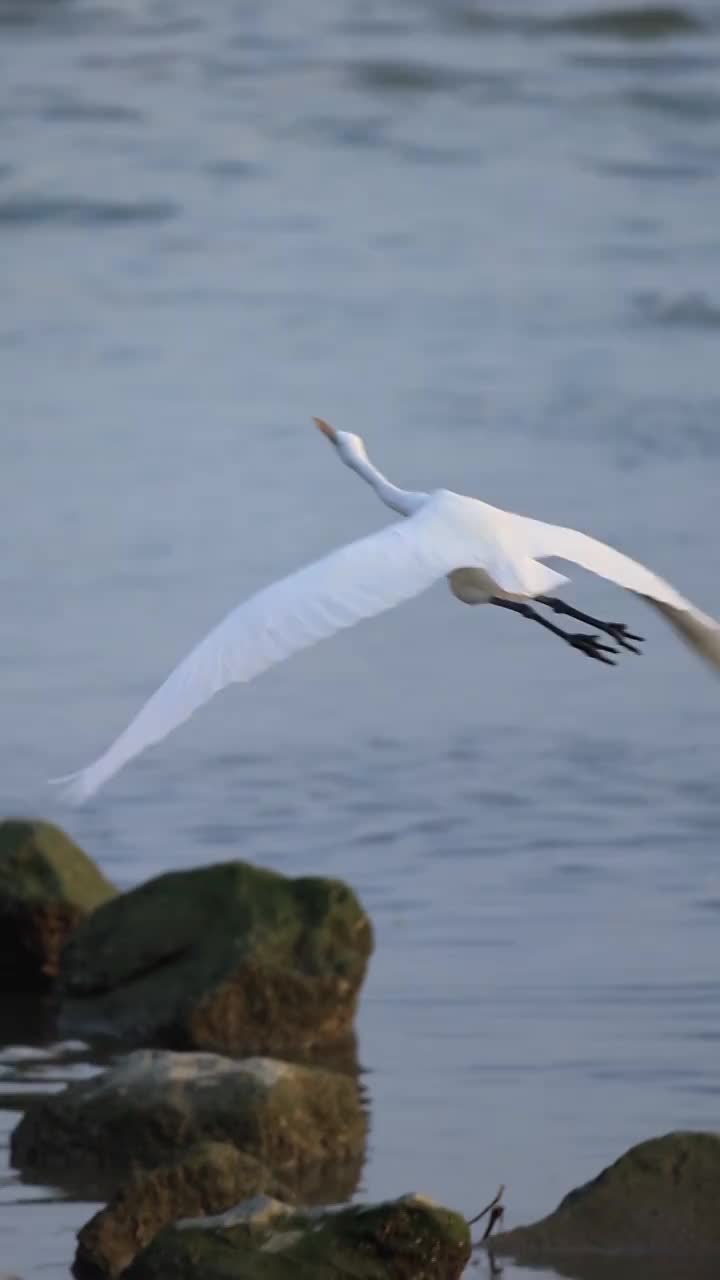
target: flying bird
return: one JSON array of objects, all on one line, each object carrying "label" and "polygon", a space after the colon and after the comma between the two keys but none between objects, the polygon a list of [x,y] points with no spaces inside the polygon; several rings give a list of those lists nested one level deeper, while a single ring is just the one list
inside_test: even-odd
[{"label": "flying bird", "polygon": [[[339,459],[368,483],[385,505],[403,517],[380,531],[349,544],[261,590],[230,612],[171,673],[109,749],[87,768],[55,781],[64,786],[67,799],[79,803],[88,798],[134,756],[166,736],[227,684],[248,681],[297,652],[365,618],[383,613],[446,577],[454,597],[468,605],[487,604],[509,610],[543,627],[574,649],[604,664],[613,665],[620,648],[638,653],[641,638],[621,623],[606,622],[577,610],[553,593],[569,580],[544,564],[549,558],[570,561],[646,599],[713,666],[720,669],[720,623],[701,612],[649,569],[609,546],[575,530],[530,519],[444,489],[429,493],[408,491],[395,486],[371,463],[362,438],[315,418],[315,424],[335,450]],[[565,630],[535,609],[536,605],[596,628],[593,634]]]}]

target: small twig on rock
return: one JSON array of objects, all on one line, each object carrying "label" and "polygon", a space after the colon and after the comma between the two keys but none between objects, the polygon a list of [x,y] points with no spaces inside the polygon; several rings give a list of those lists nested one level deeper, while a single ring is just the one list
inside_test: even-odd
[{"label": "small twig on rock", "polygon": [[[491,1220],[494,1226],[492,1211],[499,1207],[499,1214],[495,1214],[495,1220],[504,1213],[504,1209],[499,1205],[505,1190],[505,1186],[501,1184],[495,1196],[484,1209],[472,1218],[467,1220],[469,1227],[479,1221],[489,1213],[491,1214]],[[489,1234],[492,1228],[489,1223],[484,1238]]]},{"label": "small twig on rock", "polygon": [[491,1211],[486,1229],[482,1237],[483,1242],[488,1239],[495,1226],[504,1217],[504,1207],[500,1204],[493,1206]]},{"label": "small twig on rock", "polygon": [[[488,1240],[497,1223],[501,1221],[505,1211],[501,1201],[506,1187],[502,1184],[493,1199],[476,1215],[468,1221],[469,1227],[488,1215],[488,1221],[481,1240],[476,1242],[472,1246],[473,1250],[480,1249]],[[490,1273],[493,1277],[502,1275],[502,1268],[497,1265],[491,1249],[488,1244],[487,1253],[490,1264]]]}]

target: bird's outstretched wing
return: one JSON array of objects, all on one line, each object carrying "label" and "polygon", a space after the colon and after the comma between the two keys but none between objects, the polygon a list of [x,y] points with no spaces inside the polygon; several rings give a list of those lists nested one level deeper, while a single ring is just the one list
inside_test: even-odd
[{"label": "bird's outstretched wing", "polygon": [[668,583],[643,565],[608,545],[574,529],[548,524],[523,517],[515,517],[520,521],[530,554],[537,560],[559,559],[572,562],[642,597],[665,617],[687,643],[716,668],[720,668],[720,623],[694,606]]},{"label": "bird's outstretched wing", "polygon": [[463,504],[456,496],[442,490],[433,495],[415,515],[342,548],[258,592],[231,612],[173,671],[108,750],[90,766],[56,782],[64,786],[66,798],[80,804],[133,757],[160,740],[230,682],[246,682],[295,653],[361,620],[378,614],[422,592],[461,563],[490,568],[499,583],[513,590],[517,585],[517,570],[500,552],[467,533]]}]

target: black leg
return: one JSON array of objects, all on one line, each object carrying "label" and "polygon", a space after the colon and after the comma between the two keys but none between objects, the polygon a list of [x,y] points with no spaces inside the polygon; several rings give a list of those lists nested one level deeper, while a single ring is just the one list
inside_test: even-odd
[{"label": "black leg", "polygon": [[579,611],[559,598],[553,597],[537,596],[537,602],[551,609],[557,614],[567,616],[595,627],[599,630],[609,635],[621,646],[637,654],[642,651],[629,641],[642,642],[643,638],[630,632],[624,624],[616,623],[608,623]]},{"label": "black leg", "polygon": [[515,612],[528,619],[536,622],[543,627],[564,640],[574,648],[608,665],[615,665],[614,660],[604,655],[617,653],[616,649],[599,643],[597,636],[567,632],[556,626],[543,617],[528,604],[521,601],[506,600],[498,597],[492,597],[490,603],[497,606]]}]

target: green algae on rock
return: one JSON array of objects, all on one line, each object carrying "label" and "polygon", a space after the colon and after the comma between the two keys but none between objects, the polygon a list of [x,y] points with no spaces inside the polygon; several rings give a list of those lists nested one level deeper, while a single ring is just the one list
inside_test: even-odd
[{"label": "green algae on rock", "polygon": [[684,1259],[716,1253],[720,1272],[720,1134],[697,1132],[674,1132],[636,1145],[591,1181],[567,1194],[554,1213],[536,1223],[498,1234],[491,1242],[493,1252],[523,1261],[550,1264],[556,1256],[611,1250],[617,1262],[622,1254],[635,1256],[653,1254]]},{"label": "green algae on rock", "polygon": [[412,1195],[374,1205],[359,1205],[335,1211],[308,1212],[294,1209],[262,1196],[214,1218],[183,1220],[164,1230],[138,1256],[125,1274],[124,1280],[223,1280],[349,1280],[458,1280],[471,1254],[470,1231],[463,1217],[421,1196]]},{"label": "green algae on rock", "polygon": [[339,1044],[351,1035],[357,1000],[372,947],[371,923],[350,888],[336,880],[306,877],[293,879],[240,861],[162,875],[108,903],[76,933],[63,955],[60,978],[63,1032],[72,1035],[107,1035],[135,1044],[152,1044],[177,1049],[198,1048],[240,1055],[260,1053],[300,1058]]},{"label": "green algae on rock", "polygon": [[205,1142],[190,1148],[174,1161],[151,1170],[136,1170],[120,1188],[107,1206],[94,1215],[79,1232],[74,1271],[79,1280],[112,1280],[124,1271],[139,1251],[148,1244],[162,1228],[180,1218],[192,1215],[216,1214],[241,1200],[261,1193],[288,1200],[289,1192],[268,1169],[255,1158],[227,1143]]},{"label": "green algae on rock", "polygon": [[62,948],[84,918],[118,893],[90,858],[60,828],[44,821],[27,819],[6,819],[0,822],[0,991],[46,990],[57,975]]},{"label": "green algae on rock", "polygon": [[25,1172],[68,1182],[97,1199],[100,1193],[113,1193],[133,1169],[153,1169],[197,1142],[210,1140],[227,1142],[266,1165],[296,1195],[313,1202],[352,1195],[364,1160],[367,1122],[356,1080],[344,1074],[262,1058],[237,1061],[212,1054],[138,1049],[98,1076],[68,1085],[64,1091],[31,1102],[11,1137],[12,1164]]}]

